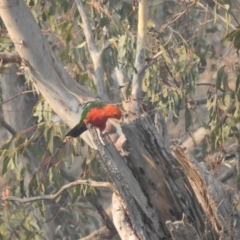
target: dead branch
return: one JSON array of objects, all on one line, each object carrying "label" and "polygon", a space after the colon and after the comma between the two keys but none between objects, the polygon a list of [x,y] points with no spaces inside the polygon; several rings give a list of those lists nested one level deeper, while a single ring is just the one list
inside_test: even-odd
[{"label": "dead branch", "polygon": [[113,184],[117,189],[122,202],[123,208],[128,210],[128,217],[129,217],[134,230],[137,234],[140,239],[145,240],[149,239],[148,232],[151,232],[152,236],[151,240],[152,239],[159,239],[159,236],[163,237],[163,233],[159,226],[159,221],[157,213],[153,208],[149,208],[148,205],[147,199],[142,190],[138,182],[127,165],[126,160],[122,157],[113,144],[111,140],[107,137],[103,139],[100,139],[97,133],[96,129],[92,128],[88,126],[89,131],[98,150],[96,151],[97,157],[103,168]]},{"label": "dead branch", "polygon": [[59,190],[59,191],[54,194],[38,196],[29,198],[24,198],[24,199],[12,196],[1,198],[2,201],[14,201],[22,203],[26,203],[35,201],[44,200],[53,200],[55,199],[68,189],[69,189],[78,185],[86,185],[94,187],[103,188],[107,188],[113,190],[111,191],[115,191],[115,189],[113,185],[111,183],[107,182],[99,182],[88,180],[78,180],[65,185]]},{"label": "dead branch", "polygon": [[[185,171],[186,176],[202,208],[205,213],[205,216],[211,224],[211,228],[210,231],[215,232],[220,236],[220,239],[225,239],[230,237],[230,236],[234,239],[238,239],[240,235],[239,229],[240,221],[239,215],[236,208],[236,203],[238,202],[239,198],[234,190],[214,179],[208,171],[200,164],[194,159],[194,157],[185,153],[182,148],[177,145],[175,145],[172,150],[177,159],[182,166]],[[233,228],[236,231],[232,231]]]},{"label": "dead branch", "polygon": [[[168,221],[174,222],[181,219],[184,213],[186,215],[194,233],[196,231],[200,238],[213,239],[225,239],[228,235],[238,240],[240,233],[240,219],[235,204],[237,195],[234,191],[215,180],[207,170],[188,155],[184,151],[179,145],[172,150],[176,158],[172,154],[169,149],[169,143],[165,140],[168,139],[162,129],[158,126],[160,133],[158,133],[149,116],[143,116],[140,118],[131,118],[126,120],[122,127],[123,132],[127,140],[122,147],[122,155],[125,157],[120,156],[111,142],[107,137],[100,140],[94,129],[90,129],[93,140],[98,149],[98,158],[107,174],[115,186],[118,190],[118,196],[122,206],[123,207],[119,208],[122,215],[116,218],[121,219],[126,216],[134,232],[139,239],[157,240],[167,236],[170,237],[171,232],[166,223]],[[162,122],[157,119],[157,122]]]}]

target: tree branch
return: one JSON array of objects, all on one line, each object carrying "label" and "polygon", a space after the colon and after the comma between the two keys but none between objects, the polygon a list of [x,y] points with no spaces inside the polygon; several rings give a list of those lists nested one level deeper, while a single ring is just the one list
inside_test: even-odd
[{"label": "tree branch", "polygon": [[82,26],[87,43],[88,48],[93,62],[95,75],[96,81],[97,92],[99,97],[103,100],[107,101],[109,100],[105,90],[104,81],[104,73],[102,59],[102,54],[104,51],[105,46],[104,45],[103,50],[99,51],[96,46],[89,21],[89,20],[83,6],[82,0],[75,0],[76,4],[82,20]]},{"label": "tree branch", "polygon": [[37,91],[31,90],[25,90],[27,91],[22,91],[17,94],[9,99],[6,100],[2,102],[0,102],[0,106],[10,101],[11,101],[16,98],[22,95],[28,93],[32,93]]},{"label": "tree branch", "polygon": [[94,38],[92,33],[91,28],[86,12],[85,12],[83,4],[81,0],[75,0],[76,4],[82,20],[82,26],[87,43],[90,54],[98,53],[98,50],[95,44]]},{"label": "tree branch", "polygon": [[159,52],[153,56],[149,62],[143,67],[141,71],[145,72],[148,68],[154,64],[158,58],[158,57],[162,55],[162,51]]},{"label": "tree branch", "polygon": [[2,201],[16,201],[21,203],[25,203],[42,200],[53,200],[57,198],[59,196],[66,190],[70,188],[74,187],[81,184],[95,187],[102,188],[107,188],[113,191],[114,193],[115,189],[114,187],[111,183],[107,182],[99,182],[88,180],[78,180],[65,185],[59,190],[59,191],[54,194],[38,196],[29,198],[24,198],[24,199],[12,196],[1,198]]},{"label": "tree branch", "polygon": [[133,76],[132,87],[131,98],[132,96],[132,102],[130,105],[130,110],[134,112],[135,111],[139,111],[142,92],[142,83],[144,76],[145,71],[142,71],[145,61],[146,36],[147,28],[147,11],[148,1],[146,0],[141,0],[140,2],[139,0],[138,17],[138,28],[137,41],[137,45],[135,61],[134,68],[135,66],[136,71]]},{"label": "tree branch", "polygon": [[[93,138],[94,143],[97,147],[96,155],[103,168],[107,175],[111,180],[113,184],[117,189],[122,202],[121,203],[124,209],[128,209],[126,213],[129,218],[135,233],[140,239],[144,240],[148,239],[150,230],[153,237],[150,239],[159,239],[163,237],[163,233],[159,226],[159,217],[154,207],[149,208],[147,199],[142,190],[141,186],[133,175],[131,171],[127,165],[128,160],[124,159],[117,150],[108,136],[100,139],[95,128],[88,126],[88,129]],[[140,153],[136,155],[136,159],[140,158]],[[133,150],[131,145],[129,149]],[[139,145],[137,151],[139,152]],[[146,161],[144,165],[147,165]],[[134,137],[134,141],[136,140]]]}]

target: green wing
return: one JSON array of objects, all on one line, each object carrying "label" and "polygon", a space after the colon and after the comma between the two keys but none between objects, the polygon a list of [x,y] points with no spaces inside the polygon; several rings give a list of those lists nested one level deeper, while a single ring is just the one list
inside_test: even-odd
[{"label": "green wing", "polygon": [[83,112],[82,112],[79,124],[82,124],[83,121],[86,117],[89,111],[91,111],[92,108],[101,108],[107,105],[107,103],[103,101],[92,101],[94,102],[89,102],[85,104],[83,108]]},{"label": "green wing", "polygon": [[81,115],[79,123],[72,129],[68,132],[66,136],[70,136],[75,138],[77,137],[87,130],[87,128],[84,122],[84,120],[86,117],[89,111],[91,111],[92,108],[100,108],[104,107],[107,103],[102,101],[96,101],[92,102],[89,102],[83,106],[83,111]]}]

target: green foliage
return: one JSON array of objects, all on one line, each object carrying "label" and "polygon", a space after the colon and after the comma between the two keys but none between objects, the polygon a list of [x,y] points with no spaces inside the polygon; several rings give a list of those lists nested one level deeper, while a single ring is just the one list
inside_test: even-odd
[{"label": "green foliage", "polygon": [[25,207],[17,205],[4,205],[6,206],[1,206],[0,217],[0,238],[3,239],[9,239],[7,238],[23,240],[26,239],[42,240],[46,239],[43,236],[41,227],[41,223],[33,214],[34,210],[33,208]]},{"label": "green foliage", "polygon": [[[34,108],[33,115],[38,121],[33,133],[29,135],[29,132],[21,132],[14,136],[5,144],[0,149],[0,153],[3,162],[2,175],[9,179],[9,190],[13,196],[27,197],[49,194],[58,190],[66,183],[62,174],[62,168],[63,160],[65,166],[70,168],[74,162],[69,161],[65,161],[66,149],[64,144],[61,148],[56,146],[56,139],[60,139],[59,145],[65,135],[65,127],[51,122],[52,114],[52,108],[42,99],[39,100]],[[18,239],[27,239],[31,236],[31,239],[45,239],[40,218],[45,218],[48,206],[48,202],[42,201],[37,201],[27,206],[18,208],[12,203],[2,206],[3,210],[0,215],[0,231],[4,237],[11,235]],[[79,186],[68,190],[67,194],[67,198],[60,196],[55,200],[55,204],[61,204],[61,211],[68,214],[64,218],[69,221],[72,221],[72,224],[81,223],[81,229],[72,234],[78,238],[89,232],[90,222],[94,221],[96,228],[98,228],[100,219],[96,216],[89,215],[88,211],[93,211],[93,207],[88,205],[85,198],[87,194],[99,195],[98,191],[94,188],[85,186]],[[89,179],[100,180],[99,175],[99,164],[94,157],[90,155],[84,162],[82,168],[82,179]],[[77,153],[75,149],[78,141],[74,141],[69,145],[74,151],[68,152],[67,158],[73,160]],[[35,169],[31,168],[29,162],[33,156],[39,159],[39,166]],[[65,232],[65,226],[62,221],[63,226],[58,230],[55,236],[64,236]],[[35,215],[33,209],[38,209],[38,212],[41,217]],[[28,179],[27,185],[23,182]],[[6,223],[6,218],[9,218]],[[6,225],[8,223],[11,227]]]},{"label": "green foliage", "polygon": [[[143,99],[143,104],[150,106],[146,111],[161,111],[167,120],[170,116],[176,125],[182,110],[184,114],[185,131],[189,133],[196,122],[195,112],[197,107],[196,99],[200,90],[196,84],[203,80],[204,73],[209,70],[216,80],[206,92],[206,105],[209,115],[207,121],[199,119],[211,133],[209,137],[211,145],[211,150],[222,149],[225,141],[231,138],[240,141],[239,129],[235,126],[239,121],[239,105],[240,75],[239,66],[233,66],[233,77],[225,65],[219,63],[221,59],[217,55],[219,50],[211,39],[219,39],[219,21],[226,20],[220,24],[226,34],[231,26],[234,15],[232,1],[226,0],[216,1],[210,8],[201,8],[197,2],[189,5],[186,9],[182,2],[166,1],[161,4],[149,3],[146,58],[146,63],[157,53],[161,51],[161,56],[147,69],[142,83]],[[35,196],[55,192],[67,182],[63,175],[62,166],[69,168],[74,164],[74,159],[79,156],[79,140],[74,140],[59,147],[66,133],[66,127],[61,122],[53,123],[54,113],[49,105],[40,95],[38,101],[33,110],[33,116],[37,124],[32,128],[13,137],[1,147],[0,152],[2,164],[2,175],[9,180],[8,184],[12,195],[21,197],[28,196]],[[136,70],[134,66],[136,50],[137,25],[138,19],[136,5],[125,1],[111,0],[97,0],[95,1],[84,1],[86,11],[89,17],[92,31],[96,45],[100,50],[107,42],[110,46],[105,50],[102,57],[105,74],[104,79],[110,98],[119,99],[118,93],[111,90],[117,86],[111,75],[116,66],[121,70],[126,88],[125,94],[127,98],[131,99],[131,79]],[[57,1],[26,0],[39,26],[58,57],[72,77],[80,84],[96,92],[93,70],[85,36],[81,28],[82,22],[74,1],[61,0]],[[67,191],[66,195],[62,195],[53,203],[63,211],[56,216],[64,216],[54,230],[55,238],[62,239],[71,235],[71,239],[77,239],[90,232],[90,222],[99,227],[99,221],[95,215],[89,213],[93,208],[87,204],[86,197],[90,194],[99,197],[99,192],[93,187],[79,186]],[[6,210],[8,205],[2,207],[0,217],[0,238],[6,239],[10,235],[17,239],[43,239],[42,228],[43,224],[41,220],[31,213],[37,208],[42,219],[46,217],[48,204],[40,201],[21,208],[16,204],[10,204],[10,209]],[[92,153],[83,161],[81,178],[99,180],[105,177],[99,175],[99,164]],[[238,28],[226,35],[222,42],[231,41],[238,52],[240,46],[240,33]],[[4,31],[0,39],[0,51],[12,51],[14,45]],[[236,79],[235,90],[229,90],[229,83],[232,78]],[[33,167],[30,160],[33,156],[40,160],[38,166]],[[71,225],[75,227],[68,235],[67,229]],[[24,184],[27,175],[30,181]],[[28,81],[28,87],[32,84]]]},{"label": "green foliage", "polygon": [[237,27],[237,29],[232,31],[225,36],[222,40],[222,42],[227,41],[233,42],[233,45],[236,50],[239,51],[240,47],[240,31]]}]

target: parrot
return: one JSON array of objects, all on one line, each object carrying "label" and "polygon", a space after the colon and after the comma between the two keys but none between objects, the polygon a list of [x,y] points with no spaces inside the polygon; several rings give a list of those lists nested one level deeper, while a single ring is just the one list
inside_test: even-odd
[{"label": "parrot", "polygon": [[66,137],[70,136],[71,137],[76,138],[81,135],[81,134],[87,130],[87,128],[86,124],[90,124],[94,127],[98,128],[102,131],[105,129],[107,120],[111,118],[121,119],[122,115],[122,113],[119,107],[115,105],[102,101],[91,101],[93,102],[88,102],[84,107],[78,124],[66,134]]}]

